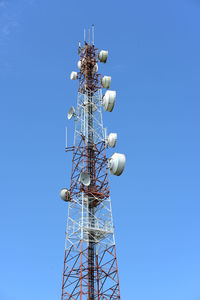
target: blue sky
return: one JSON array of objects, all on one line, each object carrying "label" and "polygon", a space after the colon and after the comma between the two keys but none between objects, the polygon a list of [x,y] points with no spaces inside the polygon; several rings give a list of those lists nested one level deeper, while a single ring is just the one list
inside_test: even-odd
[{"label": "blue sky", "polygon": [[69,80],[70,71],[76,70],[78,41],[83,39],[83,29],[95,23],[95,40],[97,48],[109,50],[108,64],[99,67],[102,74],[112,75],[112,88],[117,90],[116,106],[111,114],[104,112],[104,123],[109,131],[118,133],[117,152],[125,153],[127,157],[126,169],[121,177],[110,177],[110,181],[122,300],[200,300],[200,184],[200,133],[200,0],[195,0],[83,1],[0,0],[0,92],[1,108],[0,112],[1,148],[0,165],[1,187],[0,234],[1,238],[0,279],[0,300],[51,300],[60,299],[67,207],[59,198],[59,188],[70,185],[71,155],[64,152],[66,125],[69,132],[69,144],[73,139],[73,123],[66,120],[67,109],[76,103],[77,83]]}]

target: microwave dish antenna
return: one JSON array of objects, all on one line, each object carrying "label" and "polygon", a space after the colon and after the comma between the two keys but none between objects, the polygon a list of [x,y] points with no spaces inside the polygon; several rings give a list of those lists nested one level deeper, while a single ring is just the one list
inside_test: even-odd
[{"label": "microwave dish antenna", "polygon": [[116,91],[107,90],[104,96],[103,97],[103,106],[105,111],[112,112],[113,109],[115,104],[116,95]]},{"label": "microwave dish antenna", "polygon": [[89,186],[90,184],[90,180],[91,182],[90,177],[90,175],[89,174],[85,172],[81,172],[80,175],[79,179],[81,183],[85,186]]},{"label": "microwave dish antenna", "polygon": [[70,79],[72,80],[76,80],[78,77],[78,73],[74,71],[72,71],[70,75]]},{"label": "microwave dish antenna", "polygon": [[73,106],[71,107],[70,108],[68,111],[67,117],[69,121],[74,115],[75,117],[75,110]]},{"label": "microwave dish antenna", "polygon": [[106,63],[108,55],[108,51],[104,50],[101,50],[98,55],[99,61],[103,63]]},{"label": "microwave dish antenna", "polygon": [[107,139],[107,144],[108,142],[109,147],[114,148],[116,146],[117,138],[117,133],[110,133]]},{"label": "microwave dish antenna", "polygon": [[118,153],[114,153],[108,161],[108,165],[111,176],[112,175],[120,176],[123,172],[125,167],[126,159],[125,155],[123,154]]},{"label": "microwave dish antenna", "polygon": [[71,194],[69,190],[65,188],[63,188],[62,190],[61,188],[60,195],[61,199],[66,202],[71,201]]},{"label": "microwave dish antenna", "polygon": [[102,77],[101,81],[103,88],[108,89],[110,87],[111,81],[111,77],[109,76],[103,76],[103,79]]}]

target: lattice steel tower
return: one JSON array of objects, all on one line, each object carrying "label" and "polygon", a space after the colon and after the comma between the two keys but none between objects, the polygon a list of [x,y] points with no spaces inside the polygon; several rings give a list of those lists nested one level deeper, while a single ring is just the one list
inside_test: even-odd
[{"label": "lattice steel tower", "polygon": [[[119,176],[123,172],[125,164],[125,158],[124,154],[115,153],[108,159],[106,155],[106,149],[110,147],[115,147],[117,137],[117,133],[111,133],[107,136],[106,131],[103,126],[102,115],[102,105],[105,111],[112,112],[115,102],[116,92],[109,89],[111,81],[111,77],[107,76],[102,77],[98,72],[98,62],[106,63],[108,52],[104,50],[100,51],[94,46],[94,28],[92,31],[92,43],[84,41],[83,47],[79,42],[78,53],[80,57],[78,64],[79,72],[71,72],[71,80],[79,79],[79,85],[76,109],[72,106],[68,112],[68,119],[74,118],[75,123],[74,144],[71,148],[66,146],[66,151],[72,151],[73,156],[72,160],[71,183],[69,189],[63,188],[60,193],[61,198],[68,203],[68,214],[65,250],[61,300],[73,299],[90,300],[98,299],[96,300],[121,299],[116,254],[110,194],[108,179],[108,169],[111,174]],[[106,89],[105,95],[102,95],[102,89]]]}]

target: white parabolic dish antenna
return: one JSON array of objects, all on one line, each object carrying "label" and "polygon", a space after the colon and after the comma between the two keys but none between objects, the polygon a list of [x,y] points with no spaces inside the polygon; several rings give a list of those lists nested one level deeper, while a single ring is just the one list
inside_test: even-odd
[{"label": "white parabolic dish antenna", "polygon": [[117,138],[117,133],[110,133],[107,139],[107,140],[109,147],[115,148],[114,147],[116,146]]},{"label": "white parabolic dish antenna", "polygon": [[90,184],[90,175],[89,174],[85,172],[81,172],[79,179],[82,184],[86,186],[89,186]]},{"label": "white parabolic dish antenna", "polygon": [[98,57],[99,55],[99,61],[105,63],[106,63],[108,55],[108,51],[104,50],[102,50],[100,51]]},{"label": "white parabolic dish antenna", "polygon": [[122,173],[125,167],[126,159],[125,155],[123,154],[118,153],[114,153],[109,160],[108,163],[109,170],[111,175],[115,175],[120,176]]},{"label": "white parabolic dish antenna", "polygon": [[79,60],[77,64],[79,71],[81,68],[81,61]]},{"label": "white parabolic dish antenna", "polygon": [[73,71],[72,71],[70,75],[70,79],[73,80],[77,79],[77,74],[78,76],[77,72]]},{"label": "white parabolic dish antenna", "polygon": [[111,81],[111,77],[109,76],[103,76],[103,79],[102,77],[101,81],[103,88],[108,89],[110,87]]},{"label": "white parabolic dish antenna", "polygon": [[75,114],[75,110],[73,106],[71,107],[70,108],[67,115],[68,120],[70,120]]},{"label": "white parabolic dish antenna", "polygon": [[98,69],[98,65],[96,63],[93,68],[93,73],[97,73]]},{"label": "white parabolic dish antenna", "polygon": [[116,91],[113,91],[110,90],[106,91],[106,92],[103,98],[103,106],[105,111],[113,112],[111,111],[113,110],[115,103],[116,95]]},{"label": "white parabolic dish antenna", "polygon": [[68,201],[72,200],[71,199],[70,191],[68,189],[64,188],[62,190],[61,188],[60,195],[61,199],[67,202]]}]

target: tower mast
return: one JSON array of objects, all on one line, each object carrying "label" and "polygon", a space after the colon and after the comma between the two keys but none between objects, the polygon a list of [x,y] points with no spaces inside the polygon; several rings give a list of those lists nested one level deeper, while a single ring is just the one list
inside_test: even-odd
[{"label": "tower mast", "polygon": [[[106,148],[115,146],[118,134],[112,133],[107,137],[103,128],[102,111],[102,105],[105,111],[112,111],[115,103],[116,93],[115,91],[108,90],[111,82],[111,77],[105,75],[102,79],[98,71],[98,62],[106,62],[108,54],[105,50],[99,51],[94,45],[94,28],[92,28],[92,43],[84,41],[84,46],[79,45],[78,51],[80,58],[78,64],[79,72],[71,72],[71,80],[79,79],[79,85],[77,103],[77,108],[71,107],[68,113],[68,119],[74,118],[75,122],[74,145],[65,149],[73,152],[72,164],[71,181],[70,188],[61,190],[60,194],[62,199],[69,203],[68,208],[68,213],[66,237],[63,277],[61,300],[74,299],[89,300],[102,299],[120,299],[120,293],[113,225],[111,203],[107,169],[109,169],[111,174],[120,176],[123,171],[125,164],[125,157],[123,154],[115,153],[108,159],[106,155]],[[102,88],[108,89],[102,98]]]}]

